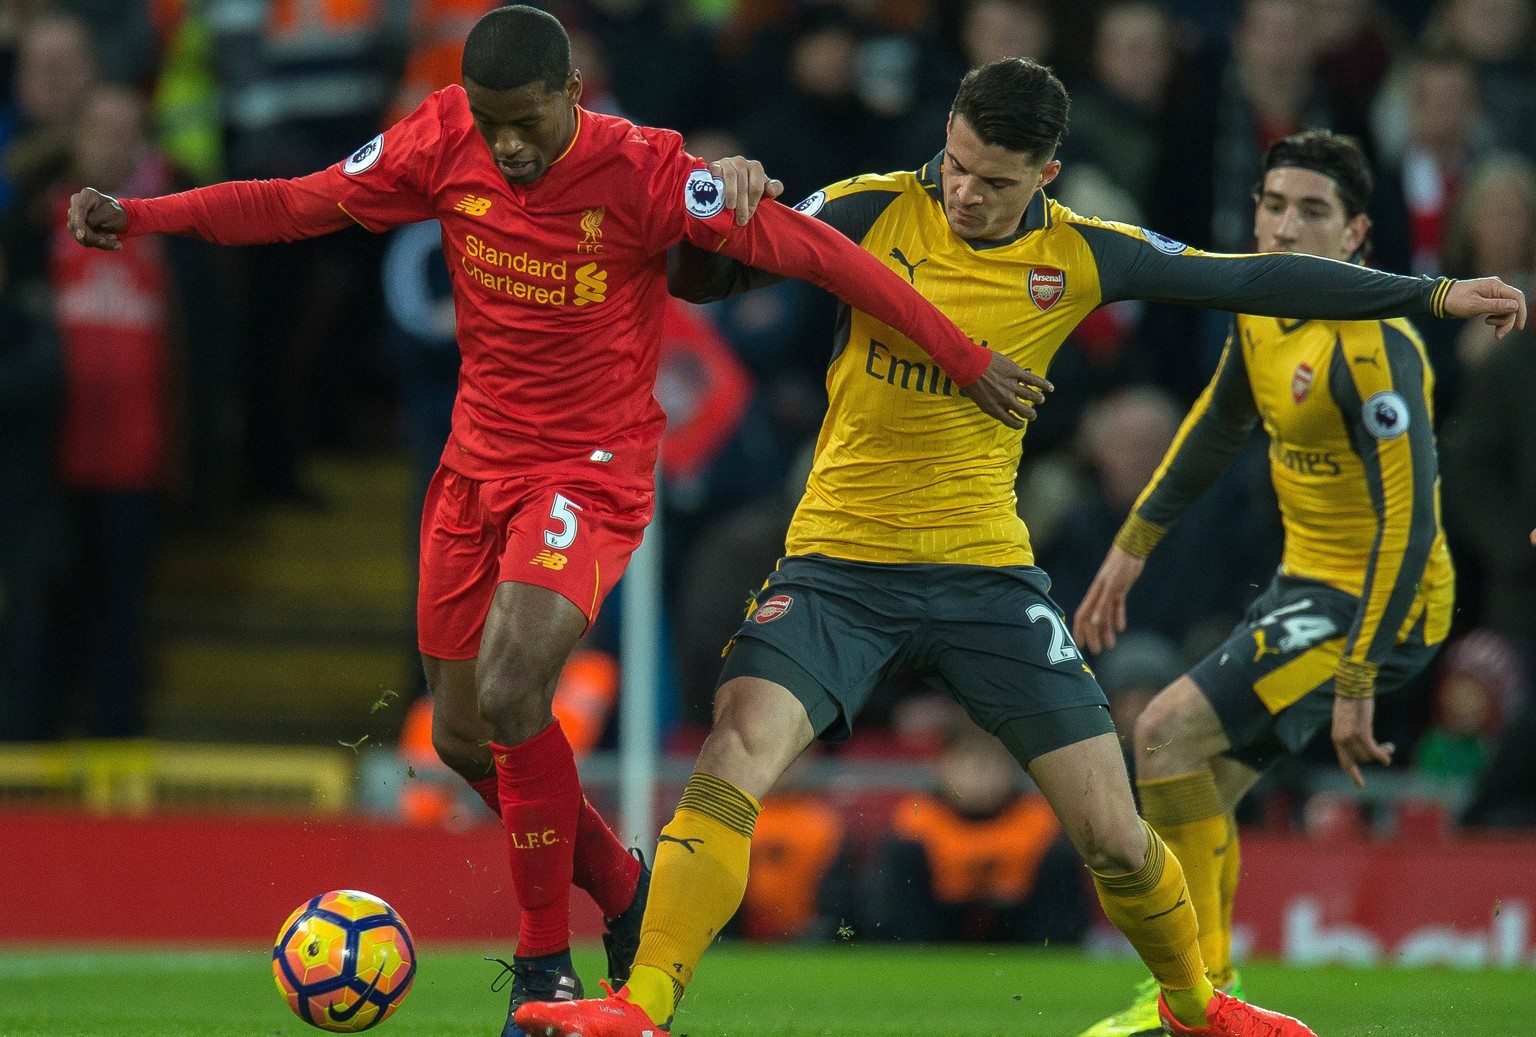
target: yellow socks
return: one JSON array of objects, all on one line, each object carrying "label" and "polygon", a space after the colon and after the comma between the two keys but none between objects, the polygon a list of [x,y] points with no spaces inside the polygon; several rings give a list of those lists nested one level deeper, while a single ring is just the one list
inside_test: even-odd
[{"label": "yellow socks", "polygon": [[[1241,861],[1238,830],[1235,816],[1228,814],[1226,818],[1229,830],[1225,852],[1222,856],[1222,867],[1220,883],[1220,912],[1216,920],[1221,928],[1222,936],[1219,948],[1223,956],[1219,959],[1224,974],[1219,983],[1225,989],[1233,978],[1231,964],[1231,936],[1233,925],[1233,912],[1236,890],[1239,882]],[[1209,975],[1217,982],[1215,967],[1208,964],[1212,959],[1207,957]],[[1202,950],[1204,953],[1204,937],[1202,933]]]},{"label": "yellow socks", "polygon": [[1170,1009],[1187,1026],[1206,1027],[1205,1007],[1215,991],[1206,976],[1197,938],[1198,926],[1179,862],[1149,825],[1143,822],[1150,844],[1144,866],[1132,873],[1117,875],[1092,874],[1101,904],[1109,920],[1126,936],[1161,987]]},{"label": "yellow socks", "polygon": [[1212,983],[1220,987],[1231,981],[1231,904],[1236,885],[1237,850],[1235,817],[1225,811],[1212,772],[1204,769],[1172,777],[1137,782],[1144,817],[1180,862],[1198,921],[1200,948]]},{"label": "yellow socks", "polygon": [[708,774],[695,772],[690,779],[674,816],[659,837],[641,941],[628,987],[629,995],[658,1025],[667,1023],[705,951],[739,907],[746,889],[752,833],[761,807],[757,800],[732,784]]}]

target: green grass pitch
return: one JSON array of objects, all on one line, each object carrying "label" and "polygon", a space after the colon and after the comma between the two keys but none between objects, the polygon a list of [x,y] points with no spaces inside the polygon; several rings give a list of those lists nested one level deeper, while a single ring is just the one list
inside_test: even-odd
[{"label": "green grass pitch", "polygon": [[[1091,961],[1071,953],[998,947],[862,947],[768,948],[726,944],[710,952],[673,1030],[677,1037],[1067,1037],[1123,1004],[1139,975],[1136,963]],[[264,950],[26,949],[0,948],[0,1037],[304,1037],[320,1033],[291,1016],[276,992]],[[1307,1020],[1322,1037],[1517,1037],[1536,1034],[1536,972],[1301,969],[1257,962],[1243,969],[1249,996]],[[402,1008],[374,1031],[386,1037],[496,1037],[505,1015],[505,995],[488,987],[497,970],[477,951],[429,945],[422,948],[417,980]],[[579,948],[576,963],[595,991],[602,958],[593,948]]]}]

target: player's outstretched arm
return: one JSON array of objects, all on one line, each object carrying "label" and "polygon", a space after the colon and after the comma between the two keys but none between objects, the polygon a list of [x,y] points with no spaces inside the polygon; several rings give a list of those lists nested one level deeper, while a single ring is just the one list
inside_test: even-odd
[{"label": "player's outstretched arm", "polygon": [[1128,594],[1145,567],[1145,559],[1132,554],[1119,547],[1111,547],[1074,616],[1073,635],[1078,644],[1097,654],[1115,645],[1118,635],[1126,629],[1126,601]]},{"label": "player's outstretched arm", "polygon": [[67,224],[72,236],[83,246],[113,251],[122,249],[122,244],[118,236],[127,226],[127,216],[121,204],[114,198],[89,186],[71,196],[67,219]]},{"label": "player's outstretched arm", "polygon": [[1474,279],[1456,281],[1447,292],[1444,303],[1444,310],[1447,316],[1461,318],[1484,317],[1486,323],[1495,329],[1495,339],[1501,339],[1512,330],[1523,330],[1526,324],[1527,303],[1524,293],[1496,277],[1485,277]]}]

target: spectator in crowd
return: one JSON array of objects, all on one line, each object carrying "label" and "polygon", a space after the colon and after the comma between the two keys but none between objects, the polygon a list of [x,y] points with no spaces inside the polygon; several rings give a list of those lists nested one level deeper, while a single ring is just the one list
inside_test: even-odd
[{"label": "spectator in crowd", "polygon": [[46,293],[40,284],[8,285],[5,254],[0,250],[0,488],[0,615],[0,741],[35,741],[52,734],[49,670],[52,661],[46,636],[47,602],[51,599],[63,559],[63,505],[58,486],[56,460],[62,364]]},{"label": "spectator in crowd", "polygon": [[1464,602],[1480,624],[1515,645],[1530,660],[1536,659],[1536,556],[1524,538],[1536,513],[1536,423],[1530,419],[1530,388],[1536,385],[1536,355],[1530,330],[1498,342],[1481,365],[1465,379],[1456,418],[1445,430],[1444,499],[1449,527],[1456,532],[1463,547],[1457,566],[1463,573],[1474,568],[1480,576],[1478,597]]},{"label": "spectator in crowd", "polygon": [[[1470,170],[1466,185],[1447,230],[1445,273],[1464,278],[1496,273],[1519,286],[1527,286],[1536,256],[1536,167],[1529,159],[1510,153],[1489,154]],[[1492,332],[1474,322],[1457,335],[1455,361],[1468,371],[1477,369],[1496,345]],[[1452,358],[1446,358],[1441,366],[1447,366]]]},{"label": "spectator in crowd", "polygon": [[857,43],[852,20],[841,7],[817,7],[801,19],[787,51],[788,81],[782,90],[762,94],[759,102],[747,109],[738,122],[738,131],[749,152],[784,182],[789,197],[800,198],[821,187],[863,170],[870,150],[881,147],[879,139],[870,135],[871,114],[854,93],[854,63]]},{"label": "spectator in crowd", "polygon": [[[1100,9],[1094,29],[1089,81],[1074,90],[1071,132],[1063,146],[1064,171],[1056,189],[1063,202],[1073,208],[1132,223],[1143,223],[1154,193],[1161,185],[1156,176],[1165,142],[1164,117],[1176,59],[1172,20],[1164,8],[1153,0],[1117,0]],[[1085,178],[1103,182],[1121,195],[1116,203],[1079,204],[1074,195]]]},{"label": "spectator in crowd", "polygon": [[1047,63],[1051,61],[1054,48],[1053,28],[1046,5],[1040,0],[972,0],[965,9],[960,28],[961,46],[969,67],[978,67],[1006,57],[1024,57]]},{"label": "spectator in crowd", "polygon": [[[575,37],[589,33],[604,56],[618,108],[628,117],[641,124],[673,126],[686,133],[719,119],[722,87],[715,57],[715,43],[704,27],[688,17],[683,6],[666,0],[585,0],[572,18],[564,19],[573,30],[573,47],[578,45]],[[754,91],[763,88],[762,81],[752,81]],[[763,89],[764,97],[775,92],[771,89]]]},{"label": "spectator in crowd", "polygon": [[[343,440],[361,383],[383,364],[374,345],[383,335],[377,273],[383,245],[376,237],[360,233],[250,248],[239,255],[243,295],[239,325],[246,336],[241,384],[247,490],[259,500],[316,507],[325,503],[300,472],[302,460],[319,442]],[[227,117],[227,168],[235,179],[289,178],[329,165],[378,133],[394,80],[392,64],[404,30],[389,17],[390,5],[377,0],[342,5],[282,3],[252,5],[238,0],[209,0],[209,23],[216,28],[215,50]]]},{"label": "spectator in crowd", "polygon": [[1497,143],[1536,158],[1536,66],[1532,59],[1533,25],[1533,0],[1441,0],[1424,28],[1423,39],[1426,44],[1451,47],[1468,55],[1477,67],[1481,91]]},{"label": "spectator in crowd", "polygon": [[1420,737],[1412,758],[1416,772],[1434,778],[1476,780],[1486,768],[1491,748],[1525,688],[1519,655],[1499,636],[1485,630],[1474,630],[1451,643],[1438,663],[1434,691],[1434,719],[1428,730]]},{"label": "spectator in crowd", "polygon": [[1089,902],[1077,859],[1046,799],[1037,791],[1021,788],[1019,767],[1001,742],[960,716],[937,763],[933,790],[904,798],[891,810],[890,831],[871,866],[861,935],[874,940],[948,942],[973,940],[1063,944],[1079,943],[1089,924]]},{"label": "spectator in crowd", "polygon": [[[1055,535],[1038,547],[1039,564],[1052,576],[1052,598],[1070,613],[1082,599],[1118,529],[1172,442],[1180,420],[1178,405],[1162,390],[1140,384],[1093,401],[1083,410],[1076,444],[1092,475],[1084,494],[1063,518]],[[1278,556],[1278,540],[1254,535],[1273,526],[1247,497],[1255,485],[1250,472],[1238,471],[1216,491],[1221,501],[1204,500],[1184,518],[1195,523],[1176,526],[1147,564],[1164,566],[1132,588],[1129,610],[1141,626],[1178,642],[1206,627],[1225,629],[1241,612],[1255,574],[1262,574]],[[1202,573],[1199,580],[1187,579],[1188,572]]]},{"label": "spectator in crowd", "polygon": [[81,20],[88,28],[103,77],[106,81],[142,89],[149,86],[154,74],[155,38],[149,8],[153,5],[144,2],[126,3],[121,0],[55,0],[53,6]]},{"label": "spectator in crowd", "polygon": [[[65,224],[69,190],[61,188],[54,193],[55,213],[48,263],[64,357],[65,395],[59,458],[61,480],[70,493],[77,550],[76,567],[63,603],[60,642],[80,673],[68,676],[84,690],[83,729],[93,737],[130,736],[144,733],[147,601],[156,543],[158,499],[167,488],[174,455],[172,392],[173,353],[171,276],[161,241],[148,238],[130,239],[117,251],[80,249]],[[147,142],[144,100],[126,88],[103,86],[88,95],[75,130],[70,176],[114,193],[157,195],[168,189],[169,171]]]},{"label": "spectator in crowd", "polygon": [[[1383,168],[1373,209],[1372,260],[1381,268],[1404,273],[1437,274],[1445,270],[1445,234],[1466,174],[1488,145],[1488,126],[1483,116],[1475,66],[1466,56],[1456,51],[1421,49],[1406,60],[1402,90],[1384,90],[1375,121],[1375,136]],[[1404,137],[1398,142],[1387,138],[1401,122]]]},{"label": "spectator in crowd", "polygon": [[1316,66],[1319,83],[1338,107],[1340,120],[1345,125],[1360,127],[1367,123],[1369,108],[1391,68],[1397,41],[1398,29],[1376,0],[1312,0],[1310,18],[1317,55]]},{"label": "spectator in crowd", "polygon": [[1260,175],[1263,153],[1270,144],[1307,126],[1333,126],[1335,112],[1312,74],[1316,55],[1308,5],[1304,0],[1245,0],[1232,37],[1230,54],[1220,66],[1217,89],[1211,90],[1209,78],[1193,77],[1194,91],[1177,114],[1182,139],[1174,141],[1170,156],[1187,175],[1176,180],[1179,190],[1161,192],[1170,211],[1154,214],[1150,222],[1177,237],[1217,251],[1240,252],[1252,247],[1252,190]]},{"label": "spectator in crowd", "polygon": [[[1217,47],[1197,56],[1169,113],[1170,139],[1155,181],[1176,187],[1157,191],[1146,223],[1179,240],[1217,252],[1245,252],[1253,247],[1251,219],[1253,189],[1260,177],[1262,156],[1270,144],[1305,127],[1334,127],[1335,111],[1312,74],[1316,57],[1308,0],[1244,0],[1228,48]],[[1181,398],[1194,398],[1205,375],[1214,369],[1228,325],[1220,315],[1154,306],[1143,320],[1143,335],[1161,370],[1158,381]]]},{"label": "spectator in crowd", "polygon": [[18,40],[13,99],[0,113],[0,214],[4,219],[6,237],[11,241],[12,277],[20,281],[43,275],[39,228],[48,225],[47,189],[64,171],[70,155],[74,124],[84,102],[99,78],[88,30],[80,20],[62,13],[44,13],[25,23]]}]

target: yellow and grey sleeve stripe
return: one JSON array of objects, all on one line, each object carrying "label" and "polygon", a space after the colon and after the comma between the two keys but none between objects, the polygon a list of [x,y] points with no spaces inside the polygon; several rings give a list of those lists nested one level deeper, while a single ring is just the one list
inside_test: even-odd
[{"label": "yellow and grey sleeve stripe", "polygon": [[1445,307],[1445,300],[1451,287],[1456,283],[1456,279],[1441,277],[1432,292],[1430,300],[1430,313],[1437,318],[1442,318],[1446,316]]},{"label": "yellow and grey sleeve stripe", "polygon": [[1114,539],[1114,546],[1138,558],[1147,558],[1166,534],[1166,528],[1142,518],[1133,511],[1127,518]]},{"label": "yellow and grey sleeve stripe", "polygon": [[1356,699],[1374,698],[1378,671],[1378,665],[1370,662],[1350,659],[1346,657],[1340,659],[1335,672],[1334,689],[1336,695],[1343,698]]},{"label": "yellow and grey sleeve stripe", "polygon": [[704,772],[695,772],[690,778],[678,805],[679,810],[687,809],[708,817],[749,839],[752,837],[761,806],[753,797],[729,782]]}]

